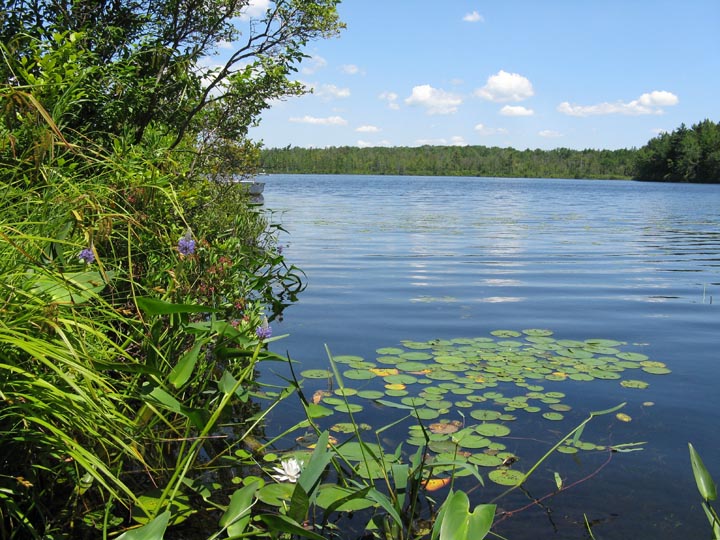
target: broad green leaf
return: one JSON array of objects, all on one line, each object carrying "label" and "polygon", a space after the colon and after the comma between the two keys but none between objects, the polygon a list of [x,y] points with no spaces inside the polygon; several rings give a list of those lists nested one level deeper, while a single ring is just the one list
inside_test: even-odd
[{"label": "broad green leaf", "polygon": [[328,450],[329,431],[324,431],[319,437],[315,448],[298,479],[298,485],[301,485],[305,492],[311,497],[314,489],[334,455],[334,452]]},{"label": "broad green leaf", "polygon": [[699,455],[691,443],[688,443],[692,468],[698,489],[701,495],[705,501],[714,501],[717,497],[717,487],[710,474]]},{"label": "broad green leaf", "polygon": [[218,522],[220,526],[227,529],[229,535],[234,536],[244,533],[250,519],[250,510],[252,507],[255,493],[259,486],[259,482],[254,482],[234,492],[231,498],[227,509]]},{"label": "broad green leaf", "polygon": [[190,378],[195,367],[199,353],[206,340],[196,339],[192,348],[183,354],[174,368],[173,368],[168,377],[170,384],[176,388],[182,387]]},{"label": "broad green leaf", "polygon": [[263,514],[257,517],[267,525],[269,529],[275,533],[285,532],[291,535],[295,535],[313,540],[326,540],[324,537],[304,528],[302,525],[288,517],[281,514]]},{"label": "broad green leaf", "polygon": [[161,315],[187,313],[206,313],[215,312],[219,310],[210,307],[192,304],[176,304],[149,297],[138,297],[136,300],[139,308],[148,315]]},{"label": "broad green leaf", "polygon": [[163,540],[171,515],[170,511],[165,511],[159,515],[147,524],[135,529],[127,531],[118,537],[117,540]]},{"label": "broad green leaf", "polygon": [[307,515],[310,505],[310,497],[301,484],[298,481],[295,486],[290,502],[289,508],[287,513],[288,517],[298,522],[303,522]]}]

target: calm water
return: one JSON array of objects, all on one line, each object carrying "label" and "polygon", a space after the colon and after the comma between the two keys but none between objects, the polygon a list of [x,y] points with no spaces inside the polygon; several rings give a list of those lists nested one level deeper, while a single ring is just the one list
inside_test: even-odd
[{"label": "calm water", "polygon": [[[274,322],[274,334],[291,334],[272,348],[297,360],[302,369],[328,367],[325,345],[336,355],[357,355],[374,362],[377,348],[399,345],[400,341],[486,336],[495,329],[548,328],[560,339],[604,338],[628,342],[627,348],[668,364],[670,375],[639,377],[651,383],[645,390],[623,388],[615,381],[557,382],[573,409],[561,423],[524,418],[524,424],[514,424],[507,448],[521,456],[518,468],[528,467],[590,412],[623,403],[633,422],[623,423],[610,416],[594,420],[588,429],[599,444],[647,441],[642,452],[615,454],[605,467],[607,452],[555,456],[526,484],[531,496],[541,497],[554,491],[553,471],[559,472],[568,484],[579,480],[579,485],[499,523],[497,531],[510,539],[545,538],[590,538],[581,525],[583,513],[598,524],[592,529],[596,539],[708,538],[708,526],[699,502],[688,459],[687,442],[691,440],[720,481],[720,430],[718,426],[720,399],[720,186],[678,185],[608,181],[402,177],[273,175],[266,178],[265,205],[290,233],[282,237],[288,260],[305,270],[308,284],[298,303],[286,309],[283,322]],[[385,425],[393,411],[368,408],[360,418],[376,426]],[[271,417],[277,429],[300,418],[289,404]],[[502,490],[488,482],[472,492],[476,502],[487,501]],[[509,511],[528,504],[528,495],[518,492],[498,502]],[[282,364],[264,368],[263,379],[271,382],[287,374]],[[323,384],[308,380],[309,394]]]}]

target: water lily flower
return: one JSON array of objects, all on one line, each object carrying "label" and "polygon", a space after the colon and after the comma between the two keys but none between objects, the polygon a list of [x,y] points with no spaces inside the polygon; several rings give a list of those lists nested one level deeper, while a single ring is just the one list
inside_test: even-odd
[{"label": "water lily flower", "polygon": [[279,467],[274,467],[273,469],[278,474],[271,474],[272,478],[279,482],[285,482],[296,483],[302,471],[300,463],[296,458],[290,458],[282,461]]}]

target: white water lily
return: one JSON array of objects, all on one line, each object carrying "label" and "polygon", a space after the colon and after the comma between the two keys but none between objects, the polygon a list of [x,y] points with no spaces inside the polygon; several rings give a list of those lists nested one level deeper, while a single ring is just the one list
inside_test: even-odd
[{"label": "white water lily", "polygon": [[278,482],[286,482],[295,483],[298,479],[302,471],[300,462],[295,458],[290,458],[281,462],[280,467],[275,467],[272,469],[278,473],[270,476]]}]

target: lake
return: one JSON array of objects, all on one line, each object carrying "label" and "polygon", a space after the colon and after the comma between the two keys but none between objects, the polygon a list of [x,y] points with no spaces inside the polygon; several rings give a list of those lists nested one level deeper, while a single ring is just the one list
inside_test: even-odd
[{"label": "lake", "polygon": [[[271,348],[297,361],[297,371],[329,368],[325,345],[336,356],[358,356],[371,364],[402,350],[428,352],[417,343],[438,343],[448,350],[504,342],[512,355],[530,335],[522,330],[548,330],[552,335],[537,334],[536,364],[556,354],[561,340],[568,368],[552,367],[553,377],[527,380],[536,393],[541,412],[526,412],[527,402],[497,398],[533,392],[510,381],[518,374],[493,372],[491,386],[474,390],[478,400],[465,409],[453,406],[439,414],[446,421],[466,419],[474,408],[499,411],[513,432],[498,440],[519,459],[513,468],[524,471],[591,412],[627,403],[622,410],[632,421],[621,421],[613,413],[593,419],[582,437],[598,444],[595,450],[553,455],[526,483],[526,492],[517,491],[496,503],[511,514],[497,525],[496,531],[509,539],[550,538],[590,538],[582,521],[586,513],[596,539],[709,538],[709,530],[690,468],[687,445],[691,440],[715,478],[720,481],[720,431],[717,427],[720,401],[720,186],[643,183],[624,181],[434,177],[272,175],[265,177],[265,205],[288,232],[281,237],[287,260],[306,271],[307,288],[273,325],[273,335],[290,334]],[[586,377],[582,358],[598,363],[613,351],[577,352],[587,340],[599,340],[592,346],[623,351],[630,360],[645,360],[649,367],[605,364]],[[463,477],[458,487],[471,491],[473,503],[486,502],[505,490],[486,478],[492,468],[481,467],[485,486]],[[405,412],[367,402],[357,419],[378,429]],[[269,431],[278,432],[302,417],[290,402],[271,415]],[[272,383],[289,374],[285,365],[270,364],[262,368],[261,381]],[[560,397],[561,420],[550,421],[541,416],[554,401],[542,393],[551,391]],[[384,391],[382,376],[371,380],[345,380],[346,385]],[[642,451],[610,453],[601,446],[641,442]],[[406,426],[388,433],[383,442],[393,448],[409,434]],[[327,387],[327,380],[306,379],[306,394]],[[556,471],[569,488],[554,496]],[[412,396],[435,380],[406,385]],[[621,385],[624,379],[649,384],[645,389]],[[519,332],[494,336],[491,332],[502,329]],[[541,504],[524,509],[534,498],[543,498]],[[458,390],[450,381],[443,392]]]}]

